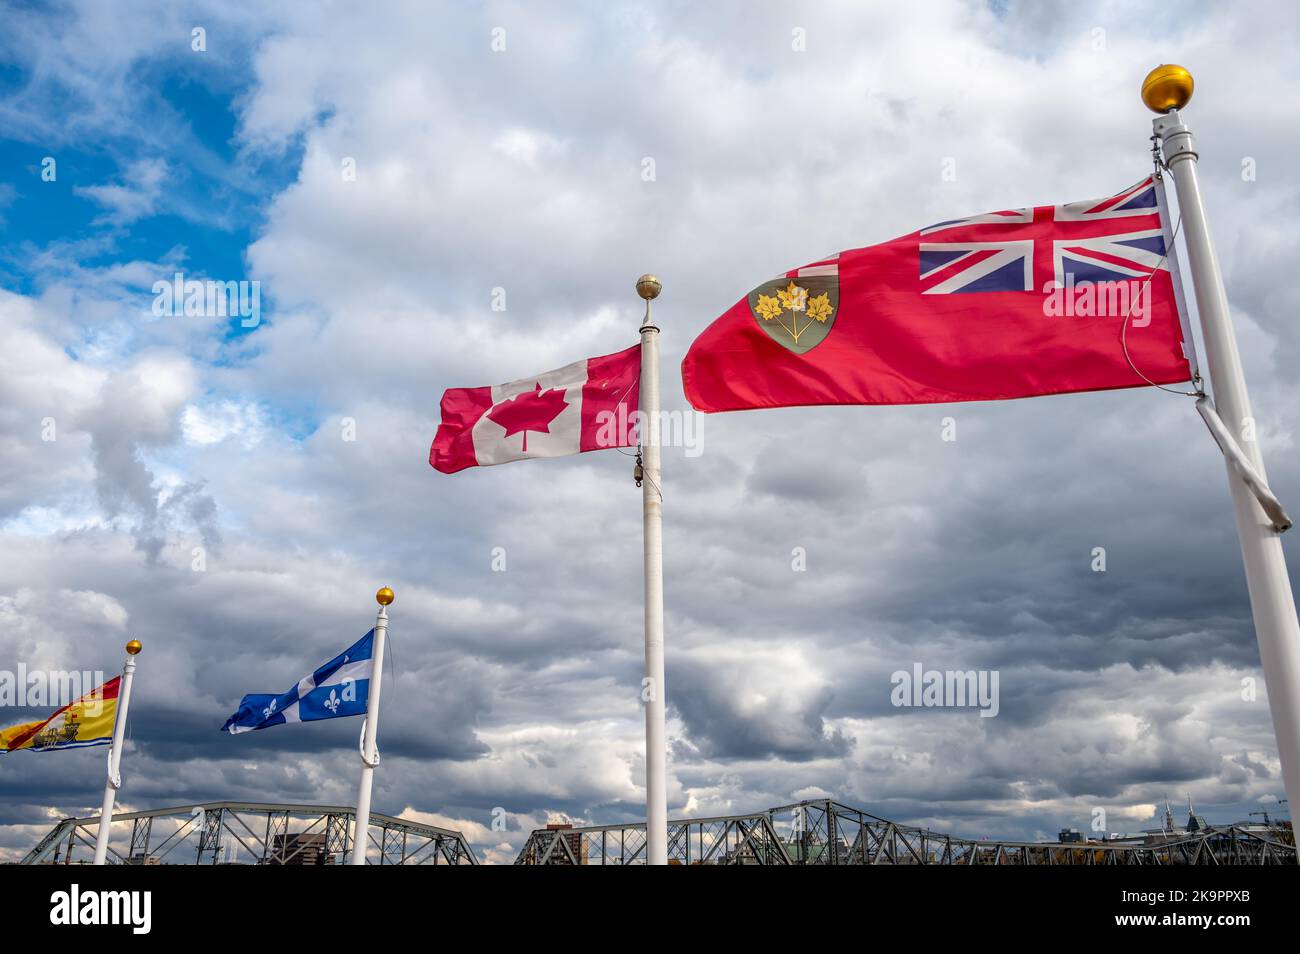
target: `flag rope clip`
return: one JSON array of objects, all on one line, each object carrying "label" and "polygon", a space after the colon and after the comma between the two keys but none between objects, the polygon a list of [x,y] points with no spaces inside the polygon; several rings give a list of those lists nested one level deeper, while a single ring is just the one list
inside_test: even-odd
[{"label": "flag rope clip", "polygon": [[368,758],[365,749],[366,719],[363,718],[360,737],[359,746],[360,757],[363,764],[367,767],[373,769],[377,767],[380,761],[380,754],[376,744],[373,761]]},{"label": "flag rope clip", "polygon": [[1232,436],[1207,396],[1203,395],[1196,400],[1197,409],[1222,452],[1238,475],[1251,491],[1270,520],[1275,531],[1281,533],[1291,528],[1293,523],[1283,506]]}]

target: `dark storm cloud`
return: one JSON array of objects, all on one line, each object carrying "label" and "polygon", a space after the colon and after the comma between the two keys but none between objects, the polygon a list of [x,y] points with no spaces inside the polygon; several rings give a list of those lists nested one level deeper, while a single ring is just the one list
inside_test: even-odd
[{"label": "dark storm cloud", "polygon": [[748,679],[727,667],[683,664],[671,667],[667,674],[673,689],[674,708],[679,713],[698,756],[746,759],[772,757],[798,762],[817,757],[845,755],[849,746],[842,733],[827,726],[823,717],[835,694],[829,686],[823,686],[791,705],[779,699],[755,704],[744,698],[757,693],[780,694],[779,684],[774,687],[769,679]]}]

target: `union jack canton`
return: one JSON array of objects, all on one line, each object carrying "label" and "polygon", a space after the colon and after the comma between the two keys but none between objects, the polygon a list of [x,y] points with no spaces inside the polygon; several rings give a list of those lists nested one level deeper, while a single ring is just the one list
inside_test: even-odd
[{"label": "union jack canton", "polygon": [[944,240],[919,242],[919,276],[922,293],[934,295],[982,292],[1044,292],[1050,280],[1062,287],[1088,282],[1095,283],[1143,280],[1157,270],[1168,270],[1165,242],[1154,180],[1150,177],[1109,198],[1058,205],[1008,210],[942,222],[919,231],[922,239],[935,235]]}]

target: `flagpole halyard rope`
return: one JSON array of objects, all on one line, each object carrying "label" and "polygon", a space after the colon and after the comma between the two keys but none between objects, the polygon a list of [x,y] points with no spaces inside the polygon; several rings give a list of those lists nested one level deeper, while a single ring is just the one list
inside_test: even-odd
[{"label": "flagpole halyard rope", "polygon": [[[1131,301],[1121,329],[1121,343],[1125,357],[1131,369],[1150,385],[1173,394],[1195,398],[1197,410],[1215,442],[1235,473],[1250,490],[1269,519],[1274,530],[1280,534],[1293,527],[1293,522],[1281,503],[1235,441],[1218,415],[1217,410],[1202,386],[1203,381],[1198,371],[1193,368],[1193,381],[1196,391],[1184,391],[1164,386],[1152,381],[1136,367],[1127,349],[1126,334],[1133,306]],[[1153,276],[1173,254],[1176,240],[1182,225],[1182,208],[1170,236],[1169,247],[1144,282],[1137,298],[1140,302]],[[1168,167],[1159,155],[1157,137],[1152,136],[1153,144],[1154,178],[1159,181]],[[1195,341],[1188,341],[1189,345],[1194,349]]]},{"label": "flagpole halyard rope", "polygon": [[[1122,323],[1120,340],[1124,356],[1130,368],[1149,385],[1172,394],[1197,398],[1205,397],[1205,392],[1201,386],[1199,374],[1193,371],[1193,383],[1196,387],[1196,391],[1186,391],[1158,384],[1145,375],[1135,364],[1127,347],[1126,336],[1134,303],[1130,300]],[[1155,274],[1171,256],[1182,222],[1181,209],[1179,216],[1171,235],[1170,244],[1155,267],[1146,277],[1136,298],[1139,302],[1143,300],[1151,281]],[[1160,172],[1158,159],[1156,177]],[[1194,342],[1188,342],[1191,347],[1195,347]]]}]

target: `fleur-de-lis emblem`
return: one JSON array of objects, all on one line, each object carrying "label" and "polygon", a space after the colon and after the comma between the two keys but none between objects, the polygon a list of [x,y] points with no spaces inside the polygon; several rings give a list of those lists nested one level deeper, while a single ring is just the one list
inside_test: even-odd
[{"label": "fleur-de-lis emblem", "polygon": [[277,710],[277,706],[278,700],[273,699],[268,707],[264,708],[263,713],[264,719],[270,718]]},{"label": "fleur-de-lis emblem", "polygon": [[336,714],[341,702],[337,695],[335,690],[331,689],[330,695],[324,702],[325,707],[330,710],[331,714]]}]

